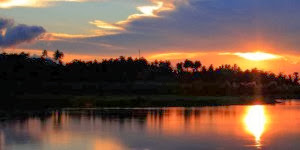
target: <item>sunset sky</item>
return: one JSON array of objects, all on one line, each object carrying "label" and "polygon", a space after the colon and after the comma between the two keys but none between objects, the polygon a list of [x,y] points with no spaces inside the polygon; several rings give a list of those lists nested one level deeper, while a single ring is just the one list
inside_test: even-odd
[{"label": "sunset sky", "polygon": [[0,43],[1,51],[10,52],[17,52],[26,51],[39,56],[44,48],[50,51],[58,49],[65,53],[65,62],[76,58],[87,60],[101,59],[123,55],[137,57],[139,48],[142,56],[150,60],[169,60],[174,63],[185,59],[200,60],[205,65],[213,64],[217,66],[223,64],[238,64],[243,70],[256,67],[268,71],[290,73],[300,70],[300,0],[295,0],[0,0]]}]

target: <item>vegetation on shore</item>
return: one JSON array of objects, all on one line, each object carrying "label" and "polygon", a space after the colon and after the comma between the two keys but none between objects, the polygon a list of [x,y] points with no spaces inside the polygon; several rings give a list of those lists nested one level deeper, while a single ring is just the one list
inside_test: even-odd
[{"label": "vegetation on shore", "polygon": [[[291,95],[296,97],[300,96],[299,76],[297,72],[292,75],[277,74],[256,69],[242,71],[237,65],[224,65],[217,67],[211,65],[208,67],[202,65],[200,61],[185,60],[185,61],[177,64],[174,69],[169,61],[159,61],[149,62],[143,58],[120,57],[116,59],[104,60],[100,62],[94,61],[87,62],[78,60],[63,64],[61,60],[65,54],[57,50],[52,59],[47,56],[47,51],[44,51],[40,57],[32,57],[28,54],[24,53],[16,54],[0,54],[0,94],[3,96],[0,102],[2,107],[12,108],[19,106],[24,106],[28,107],[35,106],[43,108],[46,107],[53,107],[112,106],[140,107],[153,106],[188,106],[242,104],[254,103],[253,99],[258,96],[264,98],[268,97],[275,98],[283,98]],[[269,100],[261,100],[266,103],[273,102]],[[131,96],[122,96],[124,95],[133,95]],[[247,100],[250,96],[251,100]],[[37,95],[29,98],[32,95]]]},{"label": "vegetation on shore", "polygon": [[[206,106],[232,105],[241,104],[239,105],[248,104],[271,104],[275,103],[274,99],[270,98],[265,98],[249,96],[243,96],[239,97],[235,96],[194,96],[172,95],[128,95],[94,96],[69,96],[41,95],[32,95],[28,96],[23,96],[18,98],[18,104],[20,107],[26,105],[31,105],[31,107],[48,107],[52,108],[73,107],[167,107],[169,106],[176,107]],[[39,105],[33,105],[37,103]]]}]

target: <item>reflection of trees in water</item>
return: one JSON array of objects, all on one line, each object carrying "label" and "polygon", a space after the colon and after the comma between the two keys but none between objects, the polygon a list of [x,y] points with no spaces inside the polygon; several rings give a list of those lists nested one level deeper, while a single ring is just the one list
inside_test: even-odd
[{"label": "reflection of trees in water", "polygon": [[165,122],[174,121],[179,122],[183,122],[183,125],[188,126],[192,124],[192,123],[199,122],[201,121],[201,117],[208,117],[208,119],[212,121],[213,118],[218,117],[227,118],[225,117],[235,116],[237,112],[234,108],[222,107],[204,107],[200,108],[176,108],[164,109],[154,110],[153,112],[149,113],[148,117],[151,117],[150,122],[161,125]]},{"label": "reflection of trees in water", "polygon": [[[222,123],[223,121],[227,122],[235,118],[237,113],[242,110],[238,106],[226,107],[198,107],[176,108],[169,108],[163,109],[164,113],[161,115],[154,115],[154,113],[148,115],[147,122],[147,129],[149,133],[159,133],[175,135],[188,134],[186,133],[193,134],[203,132],[203,129],[209,127],[209,124]],[[222,128],[218,128],[221,132],[223,132]]]},{"label": "reflection of trees in water", "polygon": [[41,129],[43,129],[51,127],[55,130],[62,130],[72,125],[84,125],[86,126],[93,125],[101,127],[101,124],[106,124],[113,125],[120,128],[133,126],[138,127],[142,129],[148,126],[149,121],[158,125],[157,127],[161,126],[164,122],[172,117],[175,119],[181,120],[184,124],[182,125],[188,126],[196,121],[198,122],[201,121],[201,117],[204,116],[212,119],[215,116],[222,117],[226,117],[231,116],[236,114],[235,110],[232,106],[230,109],[226,107],[203,107],[199,108],[150,108],[142,109],[144,108],[136,109],[76,109],[78,110],[72,109],[62,111],[48,112],[44,112],[28,113],[26,118],[24,114],[21,120],[8,122],[7,125],[12,124],[21,130],[25,131],[29,128],[33,128],[28,126],[33,119],[39,121],[39,125]]},{"label": "reflection of trees in water", "polygon": [[57,111],[55,112],[54,112],[52,116],[53,116],[53,125],[55,129],[61,129],[62,125],[62,117],[63,115],[61,111]]},{"label": "reflection of trees in water", "polygon": [[94,110],[88,109],[84,109],[82,110],[68,110],[67,113],[70,118],[79,118],[79,120],[80,122],[83,118],[92,121],[96,121],[94,120],[99,119],[103,122],[109,122],[111,123],[117,121],[121,127],[126,121],[132,121],[132,120],[138,123],[142,127],[145,123],[147,115],[149,112],[148,110],[142,109],[92,109]]},{"label": "reflection of trees in water", "polygon": [[46,112],[36,112],[24,113],[18,116],[18,124],[21,126],[27,125],[28,119],[33,118],[39,119],[41,125],[45,126],[50,119],[54,127],[58,129],[62,126],[64,122],[71,120],[79,123],[83,120],[94,121],[97,119],[99,119],[104,122],[109,122],[117,120],[121,124],[128,120],[133,120],[141,124],[144,124],[149,116],[153,116],[159,120],[163,120],[164,117],[168,117],[174,113],[178,116],[185,117],[183,118],[187,121],[191,119],[191,117],[198,118],[202,115],[206,115],[212,118],[217,115],[226,117],[231,116],[235,116],[236,114],[234,107],[200,107],[196,108],[193,107],[189,108],[152,108],[120,109],[71,109],[62,111]]},{"label": "reflection of trees in water", "polygon": [[144,124],[149,116],[153,116],[159,120],[163,120],[164,117],[167,117],[174,113],[179,116],[182,116],[187,121],[191,119],[191,117],[198,118],[202,115],[206,115],[212,118],[216,115],[228,117],[229,116],[235,116],[236,114],[235,109],[226,107],[202,107],[196,108],[190,107],[192,108],[150,108],[142,109],[144,108],[137,109],[139,108],[133,109],[71,109],[62,111],[46,112],[33,112],[19,115],[18,120],[20,126],[25,125],[29,118],[36,118],[40,120],[42,126],[44,126],[51,117],[51,119],[53,124],[55,128],[59,129],[63,124],[63,122],[67,121],[71,119],[80,123],[83,119],[91,121],[96,121],[94,120],[99,119],[104,122],[109,122],[117,120],[121,124],[128,120],[132,120],[136,121],[141,124]]},{"label": "reflection of trees in water", "polygon": [[5,138],[3,133],[0,129],[0,150],[4,150],[5,148]]},{"label": "reflection of trees in water", "polygon": [[[235,114],[235,108],[217,107],[202,107],[200,108],[150,108],[142,109],[144,108],[136,109],[79,109],[77,110],[73,109],[67,110],[42,113],[37,111],[36,115],[32,113],[20,120],[5,121],[4,123],[0,123],[0,141],[1,147],[5,138],[6,143],[21,143],[25,141],[30,141],[30,143],[38,143],[42,139],[44,132],[48,132],[47,135],[52,133],[67,132],[70,130],[73,132],[90,131],[109,131],[114,130],[111,132],[130,131],[140,130],[151,131],[151,127],[154,131],[158,131],[161,129],[168,128],[172,125],[176,126],[167,131],[171,132],[176,131],[181,132],[196,131],[203,118],[208,121],[210,117],[218,116],[227,117]],[[181,122],[180,124],[168,124],[173,121],[177,121]],[[169,120],[174,119],[176,120]]]}]

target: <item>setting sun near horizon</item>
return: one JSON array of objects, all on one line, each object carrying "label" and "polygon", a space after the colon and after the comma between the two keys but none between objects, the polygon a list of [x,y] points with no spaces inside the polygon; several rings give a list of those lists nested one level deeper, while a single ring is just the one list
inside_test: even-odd
[{"label": "setting sun near horizon", "polygon": [[256,61],[268,60],[272,59],[276,59],[281,58],[281,56],[273,54],[263,52],[258,51],[256,52],[237,53],[233,53],[236,55],[249,60]]}]

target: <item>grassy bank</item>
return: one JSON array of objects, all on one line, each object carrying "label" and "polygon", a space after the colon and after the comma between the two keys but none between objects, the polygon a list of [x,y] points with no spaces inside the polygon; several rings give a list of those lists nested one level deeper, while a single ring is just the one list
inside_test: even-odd
[{"label": "grassy bank", "polygon": [[78,96],[71,100],[71,104],[76,107],[88,106],[103,107],[181,107],[204,106],[208,106],[231,105],[241,105],[245,104],[264,103],[274,103],[274,101],[269,99],[264,99],[257,100],[256,98],[247,96],[240,97],[226,96],[222,96],[218,97],[214,96],[192,96],[170,95],[146,95],[138,96],[132,95],[134,96]]},{"label": "grassy bank", "polygon": [[28,95],[24,96],[19,96],[2,102],[7,102],[1,106],[7,108],[16,108],[52,108],[75,107],[181,107],[204,106],[208,106],[231,105],[239,105],[261,103],[275,103],[274,99],[268,98],[262,98],[250,96],[195,96],[173,95],[120,95],[98,96],[82,96],[60,95]]}]

